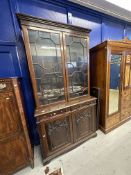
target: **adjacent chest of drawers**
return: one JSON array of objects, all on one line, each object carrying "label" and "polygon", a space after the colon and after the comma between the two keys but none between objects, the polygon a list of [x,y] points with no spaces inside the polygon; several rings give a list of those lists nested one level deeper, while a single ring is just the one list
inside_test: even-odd
[{"label": "adjacent chest of drawers", "polygon": [[28,165],[32,165],[33,167],[33,157],[32,150],[28,134],[27,125],[26,127],[25,113],[23,107],[21,95],[20,91],[19,80],[14,78],[9,78],[11,79],[0,79],[0,175],[6,175],[11,174],[24,167]]}]

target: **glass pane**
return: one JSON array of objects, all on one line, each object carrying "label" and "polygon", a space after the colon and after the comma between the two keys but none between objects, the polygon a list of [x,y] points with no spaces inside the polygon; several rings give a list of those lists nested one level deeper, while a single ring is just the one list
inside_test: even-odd
[{"label": "glass pane", "polygon": [[129,86],[130,76],[130,64],[126,64],[125,71],[125,87],[128,87]]},{"label": "glass pane", "polygon": [[87,39],[74,36],[70,36],[66,35],[66,43],[67,61],[68,75],[68,79],[69,85],[68,90],[70,97],[75,97],[84,95],[88,94],[88,68],[87,70],[88,64],[87,47]]},{"label": "glass pane", "polygon": [[109,115],[118,111],[119,109],[119,97],[120,81],[120,69],[121,59],[121,55],[112,54],[111,56],[110,71],[110,83],[109,98]]},{"label": "glass pane", "polygon": [[41,31],[37,31],[29,30],[29,37],[33,64],[35,73],[35,77],[37,84],[38,95],[40,104],[43,105],[62,100],[64,99],[64,88],[63,75],[61,57],[60,40],[60,36],[58,35],[60,34]]}]

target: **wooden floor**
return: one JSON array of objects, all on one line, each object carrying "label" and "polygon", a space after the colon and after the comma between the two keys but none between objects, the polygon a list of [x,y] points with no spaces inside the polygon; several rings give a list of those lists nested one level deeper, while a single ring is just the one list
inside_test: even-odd
[{"label": "wooden floor", "polygon": [[15,174],[16,175],[43,175],[45,174],[45,170],[48,166],[49,170],[49,171],[47,175],[51,174],[52,172],[61,168],[62,172],[62,175],[131,175],[131,120],[123,125],[109,133],[110,134],[105,135],[100,131],[97,132],[98,136],[86,142],[80,146],[73,150],[53,160],[46,166],[42,166],[40,151],[39,147],[35,147],[35,167],[36,168],[32,169],[29,167]]}]

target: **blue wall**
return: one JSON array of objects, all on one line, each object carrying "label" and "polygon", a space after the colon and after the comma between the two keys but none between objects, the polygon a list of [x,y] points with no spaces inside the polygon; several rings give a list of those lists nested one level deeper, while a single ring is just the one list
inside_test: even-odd
[{"label": "blue wall", "polygon": [[16,17],[16,13],[24,13],[30,15],[44,18],[65,23],[71,23],[75,25],[81,26],[92,29],[90,36],[90,48],[98,44],[107,39],[121,39],[126,36],[131,39],[131,24],[108,16],[80,6],[76,5],[65,0],[22,0],[1,0],[0,3],[0,63],[0,77],[21,77],[23,96],[24,94],[24,100],[27,117],[28,122],[30,130],[30,134],[33,141],[36,145],[39,141],[36,126],[34,115],[34,101],[31,83],[30,80],[26,57],[20,27],[18,21]]}]

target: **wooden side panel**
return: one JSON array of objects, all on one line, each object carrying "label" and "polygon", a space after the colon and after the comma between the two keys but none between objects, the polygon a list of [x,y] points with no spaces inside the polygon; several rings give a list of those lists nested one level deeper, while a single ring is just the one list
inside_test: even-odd
[{"label": "wooden side panel", "polygon": [[103,127],[105,127],[105,123],[106,109],[106,80],[107,66],[106,49],[104,46],[102,47],[98,48],[100,49],[95,49],[90,51],[90,77],[91,87],[95,87],[100,88],[100,115],[99,124]]},{"label": "wooden side panel", "polygon": [[125,89],[122,93],[121,108],[121,120],[125,120],[126,118],[131,117],[131,88],[127,89]]},{"label": "wooden side panel", "polygon": [[19,113],[15,99],[13,92],[9,92],[11,93],[0,93],[0,138],[3,138],[16,132],[21,128],[20,117],[19,118]]},{"label": "wooden side panel", "polygon": [[12,139],[8,141],[0,142],[0,174],[3,175],[8,175],[13,172],[17,170],[19,169],[17,168],[21,168],[27,164],[29,164],[28,157],[27,149],[26,144],[24,137],[17,137],[19,138]]}]

